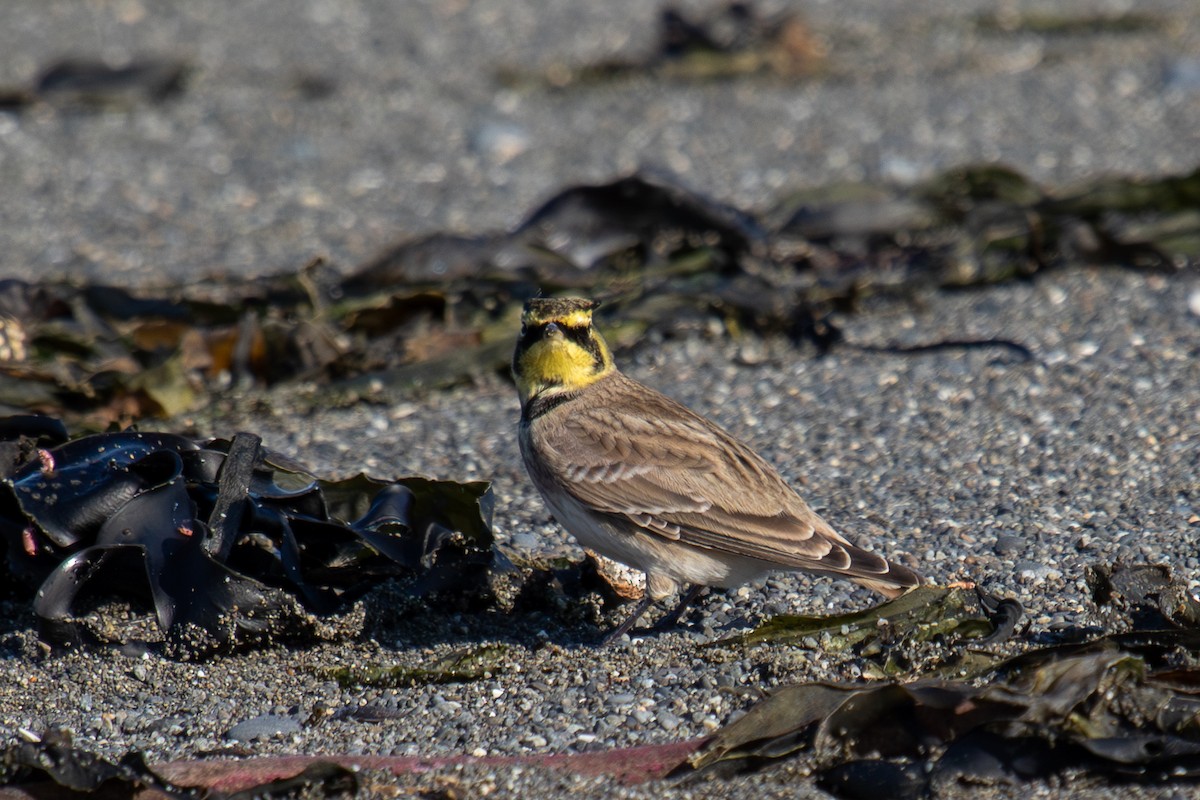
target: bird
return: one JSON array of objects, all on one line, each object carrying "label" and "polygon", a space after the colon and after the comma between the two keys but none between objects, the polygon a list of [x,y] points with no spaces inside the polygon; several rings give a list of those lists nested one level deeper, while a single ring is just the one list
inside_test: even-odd
[{"label": "bird", "polygon": [[653,604],[665,600],[687,586],[680,602],[655,628],[674,627],[687,607],[708,585],[731,589],[778,569],[847,577],[892,599],[923,582],[918,573],[850,542],[823,520],[765,459],[720,426],[660,392],[625,375],[616,366],[610,349],[592,322],[597,301],[578,297],[533,297],[525,303],[511,366],[520,401],[519,447],[527,473],[553,516],[582,546],[646,574],[646,591],[632,613],[599,642],[602,647],[626,635]]}]

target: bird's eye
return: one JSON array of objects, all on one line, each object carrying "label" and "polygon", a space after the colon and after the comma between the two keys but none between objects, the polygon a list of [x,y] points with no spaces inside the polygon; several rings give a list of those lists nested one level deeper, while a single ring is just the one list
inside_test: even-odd
[{"label": "bird's eye", "polygon": [[519,336],[523,337],[527,334],[527,325],[524,321],[521,324]]}]

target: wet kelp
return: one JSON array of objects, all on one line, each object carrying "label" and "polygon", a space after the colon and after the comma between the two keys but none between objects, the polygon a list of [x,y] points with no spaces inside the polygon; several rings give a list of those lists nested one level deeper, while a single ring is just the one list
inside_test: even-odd
[{"label": "wet kelp", "polygon": [[999,598],[976,586],[921,586],[895,599],[866,609],[825,616],[781,615],[768,619],[750,632],[711,643],[710,648],[751,645],[796,646],[855,661],[863,677],[904,679],[913,675],[972,675],[991,666],[1000,657],[989,648],[1011,640],[1023,617],[1023,608],[1015,598]]},{"label": "wet kelp", "polygon": [[52,731],[43,736],[28,736],[25,741],[9,745],[0,759],[0,782],[9,787],[21,786],[35,792],[61,796],[68,792],[84,795],[97,795],[103,791],[114,797],[134,797],[140,792],[153,791],[157,796],[173,800],[193,797],[194,793],[183,787],[176,786],[153,770],[141,752],[130,752],[116,764],[74,745],[71,735],[62,731]]},{"label": "wet kelp", "polygon": [[190,65],[182,61],[170,59],[141,58],[117,67],[99,59],[81,58],[67,58],[47,64],[29,86],[0,86],[0,110],[19,111],[44,103],[65,110],[90,111],[125,110],[139,105],[161,103],[184,92]]},{"label": "wet kelp", "polygon": [[[259,793],[289,786],[320,795],[323,790],[346,791],[352,777],[336,767],[387,769],[398,775],[443,764],[487,763],[490,770],[544,764],[588,775],[609,774],[624,781],[713,779],[793,760],[831,794],[844,798],[894,797],[903,800],[964,795],[984,787],[1063,778],[1077,785],[1190,782],[1200,779],[1200,632],[1194,621],[1198,603],[1161,565],[1104,565],[1088,571],[1097,620],[1107,623],[1078,631],[1085,640],[1052,644],[993,659],[973,680],[918,679],[911,682],[814,683],[780,688],[705,741],[676,742],[635,750],[474,759],[468,756],[395,758],[327,755],[302,759],[251,758],[238,763],[239,780]],[[73,745],[68,737],[53,731],[43,735],[24,732],[24,740],[0,752],[0,778],[31,789],[60,786],[86,790],[105,784],[123,791],[151,786],[170,797],[195,785],[228,786],[227,760],[150,765],[138,751],[113,764]],[[497,668],[504,658],[503,645],[459,649],[430,672],[345,670],[333,675],[348,684],[395,685],[468,679]],[[917,608],[961,608],[985,616],[995,635],[1011,627],[1013,607],[962,587],[943,587],[910,603],[908,618],[879,607],[901,638],[923,624]],[[378,721],[400,712],[385,703],[368,703],[333,712],[339,718]],[[985,644],[981,639],[963,636],[967,646]],[[980,604],[973,610],[967,600],[973,593]]]},{"label": "wet kelp", "polygon": [[[841,341],[829,314],[850,311],[866,295],[905,297],[919,290],[972,286],[1026,277],[1064,263],[1099,263],[1170,272],[1200,262],[1200,172],[1150,181],[1106,179],[1066,192],[1052,193],[1006,167],[992,165],[955,170],[909,189],[845,186],[795,193],[757,214],[714,201],[661,174],[639,173],[603,184],[568,187],[546,201],[512,231],[461,235],[444,233],[398,242],[347,275],[317,260],[293,274],[249,280],[206,281],[144,294],[116,287],[0,281],[0,409],[83,414],[102,424],[178,414],[209,404],[220,389],[319,382],[308,402],[352,402],[447,385],[491,371],[504,372],[522,302],[534,294],[581,290],[603,301],[598,320],[617,349],[640,340],[649,329],[667,334],[716,326],[735,335],[778,334],[825,351]],[[1030,355],[1012,342],[989,342],[1019,354]]]},{"label": "wet kelp", "polygon": [[0,755],[0,783],[22,797],[88,796],[108,798],[155,798],[159,800],[193,800],[200,797],[221,797],[229,800],[277,797],[355,797],[359,789],[358,771],[331,761],[316,761],[290,777],[264,776],[237,791],[214,791],[188,783],[186,769],[174,770],[183,773],[184,781],[174,780],[163,774],[171,772],[170,765],[150,765],[142,752],[132,751],[114,763],[98,756],[75,744],[67,731],[55,730],[40,736],[27,734],[22,741],[8,746]]},{"label": "wet kelp", "polygon": [[897,799],[931,797],[954,787],[1012,784],[1069,772],[1086,773],[1096,779],[1151,782],[1200,779],[1200,629],[1196,614],[1200,604],[1159,565],[1096,566],[1088,572],[1098,617],[1109,624],[1094,630],[1091,640],[1040,647],[1009,658],[996,658],[971,681],[923,678],[909,683],[841,685],[818,683],[786,687],[774,692],[720,732],[676,771],[678,775],[725,774],[759,768],[783,758],[800,758],[830,793],[847,798],[877,796],[883,787]]},{"label": "wet kelp", "polygon": [[153,609],[168,652],[185,658],[262,642],[339,637],[355,627],[348,610],[364,593],[388,578],[411,579],[410,592],[480,587],[479,577],[491,563],[492,494],[487,484],[443,482],[420,478],[380,481],[363,476],[337,481],[318,480],[290,459],[265,449],[253,434],[200,442],[172,434],[131,431],[98,434],[65,441],[64,430],[41,417],[7,418],[1,426],[0,532],[7,546],[6,570],[23,584],[38,587],[33,604],[43,639],[54,646],[73,646],[106,638],[77,613],[83,603],[116,596],[143,602]]}]

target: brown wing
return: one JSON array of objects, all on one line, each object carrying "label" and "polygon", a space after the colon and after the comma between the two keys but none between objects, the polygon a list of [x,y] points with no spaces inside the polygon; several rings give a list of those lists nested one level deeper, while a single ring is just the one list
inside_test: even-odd
[{"label": "brown wing", "polygon": [[[596,509],[627,518],[647,530],[684,543],[810,571],[838,573],[906,587],[920,582],[916,575],[846,541],[807,506],[768,463],[723,430],[665,396],[616,373],[592,387],[591,408],[585,411],[567,403],[541,426],[536,446],[549,469],[569,478],[568,491],[580,501]],[[637,391],[637,403],[618,402],[629,391]]]}]

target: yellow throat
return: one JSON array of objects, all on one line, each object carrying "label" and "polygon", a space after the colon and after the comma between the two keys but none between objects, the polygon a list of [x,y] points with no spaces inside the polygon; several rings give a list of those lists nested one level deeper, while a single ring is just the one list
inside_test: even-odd
[{"label": "yellow throat", "polygon": [[523,406],[532,397],[582,388],[600,379],[614,370],[611,353],[603,339],[592,325],[592,312],[598,303],[582,298],[532,298],[525,304],[521,331],[513,357],[512,369]]}]

